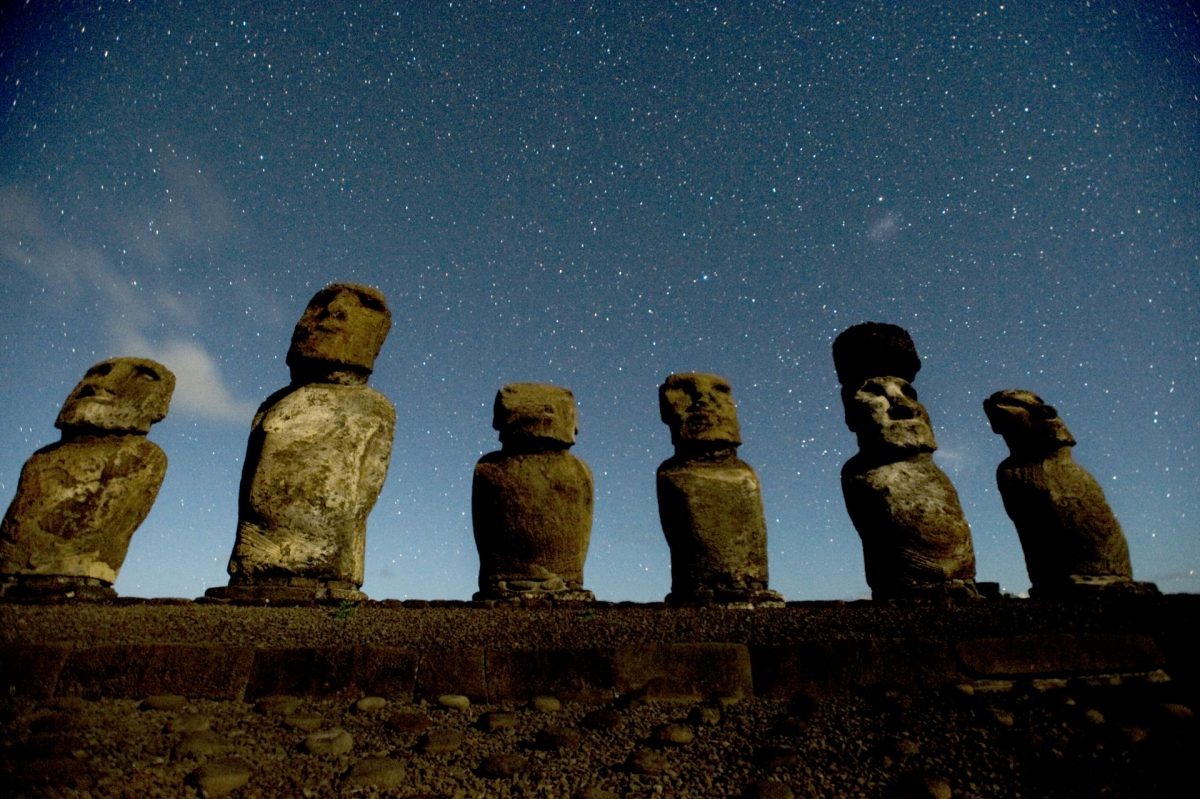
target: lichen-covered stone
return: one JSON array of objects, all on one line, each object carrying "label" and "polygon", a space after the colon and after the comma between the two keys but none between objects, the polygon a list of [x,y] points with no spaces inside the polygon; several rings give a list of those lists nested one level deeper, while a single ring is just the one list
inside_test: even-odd
[{"label": "lichen-covered stone", "polygon": [[1055,409],[1032,392],[1021,390],[998,391],[984,401],[984,409],[994,432],[1002,435],[1011,453],[997,468],[997,484],[1006,510],[1019,534],[1032,587],[1030,594],[1038,597],[1069,595],[1100,589],[1154,590],[1150,584],[1134,584],[1126,539],[1096,479],[1074,460],[1070,449],[1077,444]]},{"label": "lichen-covered stone", "polygon": [[834,341],[834,359],[842,389],[846,423],[856,435],[860,451],[844,464],[840,478],[847,510],[862,542],[867,583],[876,599],[934,595],[976,597],[974,552],[970,533],[955,488],[931,457],[937,446],[929,417],[910,382],[921,366],[910,336],[900,327],[869,322],[847,329]]},{"label": "lichen-covered stone", "polygon": [[166,473],[167,459],[161,448],[144,438],[151,425],[166,415],[176,379],[163,365],[141,358],[115,358],[93,365],[66,399],[55,424],[63,433],[60,441],[35,452],[23,466],[16,494],[0,526],[0,594],[69,595],[84,598],[103,598],[115,595],[111,588],[124,561],[132,535],[150,511]]},{"label": "lichen-covered stone", "polygon": [[316,293],[295,328],[287,360],[293,378],[290,385],[265,400],[252,423],[240,488],[237,537],[229,565],[230,586],[208,590],[208,596],[235,599],[360,599],[364,572],[366,521],[386,478],[395,424],[395,409],[385,396],[366,385],[376,356],[390,328],[391,318],[382,295],[376,289],[352,284],[333,284]]},{"label": "lichen-covered stone", "polygon": [[753,469],[736,455],[741,436],[730,384],[722,377],[698,372],[669,375],[659,391],[661,418],[670,429],[676,455],[660,464],[656,479],[660,521],[671,552],[672,588],[666,600],[673,604],[778,604],[783,600],[768,588],[767,533],[759,480]]},{"label": "lichen-covered stone", "polygon": [[475,599],[514,599],[548,597],[573,600],[589,600],[594,597],[583,586],[583,569],[590,540],[593,506],[593,478],[585,462],[566,451],[575,437],[576,413],[572,394],[565,388],[525,383],[505,386],[496,396],[494,425],[499,431],[503,449],[483,456],[475,467],[472,491],[472,515],[474,535],[480,558],[479,589]]}]

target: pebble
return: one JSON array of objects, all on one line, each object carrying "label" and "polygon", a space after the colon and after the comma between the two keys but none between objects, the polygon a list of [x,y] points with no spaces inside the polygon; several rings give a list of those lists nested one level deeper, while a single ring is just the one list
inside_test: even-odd
[{"label": "pebble", "polygon": [[722,716],[720,708],[712,705],[698,705],[689,712],[688,719],[691,723],[697,726],[715,726],[720,723]]},{"label": "pebble", "polygon": [[775,780],[761,779],[747,785],[743,793],[743,799],[794,799],[794,794],[788,786]]},{"label": "pebble", "polygon": [[524,770],[527,764],[527,759],[517,753],[501,753],[486,756],[480,764],[478,771],[481,776],[493,778],[508,778]]},{"label": "pebble", "polygon": [[611,791],[606,790],[597,786],[588,786],[576,792],[572,795],[572,799],[620,799],[619,795]]},{"label": "pebble", "polygon": [[492,732],[504,730],[513,730],[516,725],[517,717],[515,713],[504,711],[491,711],[481,715],[477,721],[477,727],[483,731]]},{"label": "pebble", "polygon": [[668,758],[661,752],[650,749],[639,749],[631,754],[626,762],[630,771],[635,774],[654,775],[662,774],[668,767]]},{"label": "pebble", "polygon": [[349,788],[364,787],[388,790],[399,788],[408,781],[407,770],[403,764],[393,759],[384,757],[371,757],[358,762],[347,772],[343,780],[343,786]]},{"label": "pebble", "polygon": [[335,728],[313,733],[305,737],[303,745],[308,752],[315,755],[338,755],[348,753],[353,747],[353,737],[342,728]]},{"label": "pebble", "polygon": [[664,745],[677,746],[683,746],[692,742],[695,737],[693,730],[686,725],[675,723],[659,726],[654,733],[654,740]]},{"label": "pebble", "polygon": [[418,750],[426,754],[448,754],[457,751],[463,743],[463,734],[457,730],[449,729],[436,729],[428,732],[423,736],[418,744]]},{"label": "pebble", "polygon": [[1095,726],[1102,726],[1107,722],[1102,712],[1096,709],[1090,709],[1085,712],[1084,717],[1089,723]]},{"label": "pebble", "polygon": [[993,717],[1001,726],[1008,727],[1014,726],[1015,720],[1014,714],[1004,709],[996,708],[991,708],[990,711]]},{"label": "pebble", "polygon": [[368,713],[375,712],[382,709],[388,705],[388,700],[382,697],[374,696],[369,696],[359,699],[354,705],[355,711],[361,713]]},{"label": "pebble", "polygon": [[323,717],[315,713],[298,712],[287,715],[283,719],[283,724],[288,727],[294,729],[311,732],[320,729],[324,721]]},{"label": "pebble", "polygon": [[293,713],[302,702],[298,697],[287,695],[274,695],[260,699],[256,705],[256,710],[265,715],[287,715]]},{"label": "pebble", "polygon": [[219,797],[235,791],[248,783],[251,775],[251,768],[246,762],[238,758],[223,758],[207,762],[189,774],[189,780],[201,791],[202,795],[210,797]]},{"label": "pebble", "polygon": [[186,734],[174,750],[174,756],[176,760],[191,757],[203,758],[226,753],[230,747],[229,743],[221,736],[209,730],[205,730]]},{"label": "pebble", "polygon": [[561,709],[561,704],[560,700],[553,696],[544,696],[536,696],[531,700],[530,705],[531,709],[539,712],[548,713],[558,713]]},{"label": "pebble", "polygon": [[423,732],[433,723],[426,713],[400,710],[391,715],[384,724],[394,732],[414,734]]},{"label": "pebble", "polygon": [[535,744],[538,748],[549,751],[559,751],[576,749],[582,744],[582,734],[573,728],[565,727],[554,727],[540,730],[535,737]]},{"label": "pebble", "polygon": [[437,697],[437,704],[442,707],[449,709],[463,711],[468,711],[470,707],[470,700],[467,696],[458,694],[442,694]]},{"label": "pebble", "polygon": [[1172,721],[1185,722],[1190,722],[1194,721],[1195,717],[1194,711],[1187,705],[1180,703],[1164,703],[1159,706],[1164,717]]},{"label": "pebble", "polygon": [[625,726],[625,718],[620,712],[612,708],[604,707],[587,713],[581,720],[583,726],[593,729],[614,732],[618,731]]},{"label": "pebble", "polygon": [[170,694],[157,695],[150,696],[144,699],[139,707],[143,710],[176,711],[187,705],[188,701],[186,697],[180,695]]},{"label": "pebble", "polygon": [[204,731],[210,729],[212,721],[209,716],[191,713],[176,716],[168,723],[167,728],[170,733],[183,734]]}]

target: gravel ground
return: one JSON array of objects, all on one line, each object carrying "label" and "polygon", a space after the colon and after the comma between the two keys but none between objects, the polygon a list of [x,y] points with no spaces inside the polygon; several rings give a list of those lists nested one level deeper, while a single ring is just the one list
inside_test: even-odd
[{"label": "gravel ground", "polygon": [[[716,698],[697,704],[661,703],[626,696],[601,706],[570,703],[475,705],[459,710],[406,697],[270,697],[253,703],[149,696],[130,699],[0,697],[0,797],[321,797],[325,796],[623,798],[644,797],[922,797],[1164,797],[1197,795],[1195,759],[1200,747],[1195,674],[970,683],[912,692],[889,686],[798,695],[786,700]],[[539,609],[481,608],[459,603],[395,603],[293,608],[227,607],[170,601],[122,601],[105,605],[22,606],[0,603],[0,643],[71,642],[83,644],[156,642],[297,645],[481,646],[518,649],[565,648],[644,642],[724,641],[753,644],[886,636],[997,636],[1043,631],[1164,633],[1164,640],[1190,640],[1200,608],[1200,597],[1173,596],[1108,603],[1039,603],[1009,600],[946,606],[929,603],[804,603],[757,611],[679,610],[627,605]]]}]

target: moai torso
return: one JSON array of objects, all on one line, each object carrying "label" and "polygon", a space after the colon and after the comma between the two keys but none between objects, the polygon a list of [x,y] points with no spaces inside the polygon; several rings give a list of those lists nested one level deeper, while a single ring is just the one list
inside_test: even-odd
[{"label": "moai torso", "polygon": [[68,397],[55,425],[63,431],[62,440],[33,454],[22,469],[17,491],[0,528],[0,593],[32,596],[73,595],[83,598],[108,598],[116,595],[111,588],[124,561],[132,535],[150,511],[166,473],[167,458],[160,448],[145,437],[152,423],[165,417],[174,385],[174,375],[160,364],[145,359],[117,358],[94,365]]},{"label": "moai torso", "polygon": [[502,450],[484,455],[475,466],[472,490],[472,515],[474,536],[480,559],[479,590],[474,599],[591,601],[595,597],[583,587],[583,571],[590,539],[593,507],[593,479],[587,464],[567,451],[576,439],[576,414],[574,400],[569,390],[542,384],[521,383],[504,386],[496,396],[493,425],[500,433]]},{"label": "moai torso", "polygon": [[842,467],[841,482],[848,513],[862,541],[867,582],[875,599],[941,595],[975,597],[975,561],[970,532],[954,486],[932,458],[936,443],[929,417],[910,382],[921,366],[909,335],[897,326],[868,323],[845,330],[833,344],[848,427],[856,434],[860,451]]},{"label": "moai torso", "polygon": [[672,589],[666,600],[672,604],[733,604],[762,605],[781,604],[781,596],[768,588],[767,532],[759,481],[753,469],[735,454],[741,442],[736,412],[728,382],[716,375],[691,373],[671,375],[660,389],[660,410],[664,422],[670,427],[676,454],[657,469],[657,491],[660,521],[671,552]]},{"label": "moai torso", "polygon": [[389,462],[396,414],[388,399],[366,384],[392,320],[381,293],[372,288],[351,284],[331,284],[316,294],[296,326],[287,359],[293,383],[263,403],[253,421],[240,487],[237,537],[229,564],[230,586],[207,590],[209,598],[252,600],[362,599],[367,518],[383,486]]},{"label": "moai torso", "polygon": [[1150,583],[1133,583],[1127,541],[1097,481],[1073,459],[1071,449],[1076,443],[1055,409],[1031,392],[1020,390],[997,391],[983,403],[993,431],[1003,436],[1011,453],[997,468],[997,484],[1006,510],[1019,534],[1032,587],[1030,596],[1043,597],[1074,595],[1102,589],[1155,591]]}]

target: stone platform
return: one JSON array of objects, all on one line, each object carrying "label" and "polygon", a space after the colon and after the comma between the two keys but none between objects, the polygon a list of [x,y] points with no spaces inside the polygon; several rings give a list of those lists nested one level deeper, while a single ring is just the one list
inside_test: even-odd
[{"label": "stone platform", "polygon": [[599,704],[621,696],[684,701],[720,697],[788,698],[799,692],[834,692],[874,686],[919,690],[968,683],[1168,678],[1189,691],[1200,685],[1200,656],[1193,640],[1200,625],[1200,595],[1167,595],[1059,603],[1007,598],[970,602],[804,602],[751,610],[664,607],[656,604],[604,603],[558,607],[486,606],[478,603],[393,601],[269,607],[159,599],[47,605],[0,602],[0,687],[11,697],[135,698],[174,693],[196,699],[251,701],[277,693],[303,696],[380,695],[413,702],[453,692],[481,702],[523,701],[547,693],[565,700]]}]

